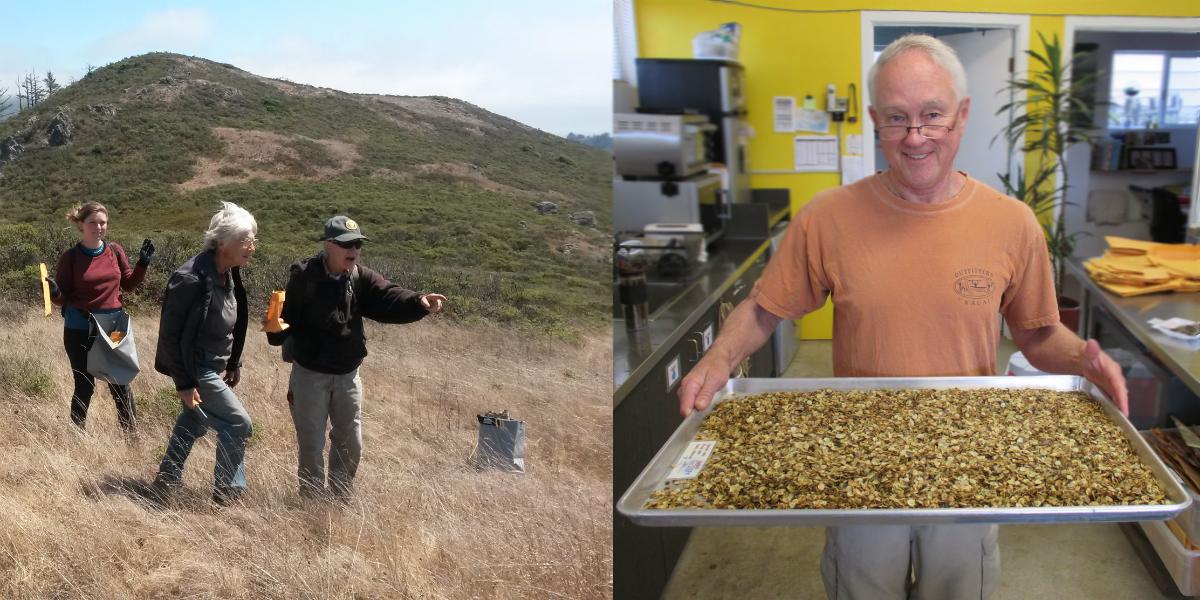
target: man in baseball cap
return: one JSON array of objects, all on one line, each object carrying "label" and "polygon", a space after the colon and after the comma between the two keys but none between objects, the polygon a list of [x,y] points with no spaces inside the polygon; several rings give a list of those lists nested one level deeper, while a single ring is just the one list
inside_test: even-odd
[{"label": "man in baseball cap", "polygon": [[[338,214],[324,224],[323,249],[315,255],[292,265],[281,319],[290,326],[279,333],[267,333],[270,345],[283,345],[285,359],[293,363],[288,394],[299,447],[298,473],[302,497],[349,497],[362,449],[360,418],[363,387],[357,371],[367,353],[362,318],[385,323],[409,323],[441,311],[448,299],[440,294],[415,292],[401,287],[359,263],[364,242],[369,240],[355,220]],[[326,425],[331,423],[327,486],[324,448]]]},{"label": "man in baseball cap", "polygon": [[324,224],[324,236],[319,239],[335,242],[351,242],[355,240],[370,240],[361,231],[356,221],[345,216],[340,215],[331,218]]}]

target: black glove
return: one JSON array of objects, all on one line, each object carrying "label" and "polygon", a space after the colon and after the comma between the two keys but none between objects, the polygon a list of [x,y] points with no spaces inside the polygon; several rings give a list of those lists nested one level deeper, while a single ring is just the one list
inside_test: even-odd
[{"label": "black glove", "polygon": [[149,264],[155,251],[155,247],[152,243],[150,239],[145,239],[141,247],[139,255],[139,262],[146,264]]},{"label": "black glove", "polygon": [[48,283],[50,296],[53,298],[58,296],[62,293],[57,283],[53,277],[46,276],[45,281]]}]

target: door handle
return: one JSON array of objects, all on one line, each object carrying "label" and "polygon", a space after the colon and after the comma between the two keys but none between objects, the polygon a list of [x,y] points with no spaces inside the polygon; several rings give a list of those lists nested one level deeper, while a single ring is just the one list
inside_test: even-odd
[{"label": "door handle", "polygon": [[700,344],[696,338],[689,337],[689,341],[692,343],[695,356],[696,357],[689,362],[693,363],[697,363],[701,357],[701,353]]}]

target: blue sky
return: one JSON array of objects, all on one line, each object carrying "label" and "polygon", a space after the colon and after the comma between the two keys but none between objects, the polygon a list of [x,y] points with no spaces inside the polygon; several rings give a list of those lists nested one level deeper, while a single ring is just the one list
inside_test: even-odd
[{"label": "blue sky", "polygon": [[24,73],[53,71],[60,83],[82,76],[87,65],[101,66],[126,57],[153,51],[169,51],[231,63],[252,73],[351,92],[408,95],[440,95],[459,98],[540,129],[565,136],[566,132],[601,133],[611,127],[611,3],[605,0],[511,0],[505,3],[479,0],[416,0],[321,2],[305,0],[287,2],[237,1],[187,2],[112,1],[8,2],[3,14],[4,34],[0,36],[0,88],[15,92],[15,80]]}]

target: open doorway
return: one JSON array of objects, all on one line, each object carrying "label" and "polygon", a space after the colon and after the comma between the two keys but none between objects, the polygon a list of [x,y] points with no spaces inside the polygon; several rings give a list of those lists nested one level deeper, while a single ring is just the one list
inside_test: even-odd
[{"label": "open doorway", "polygon": [[[1076,144],[1067,152],[1070,186],[1063,215],[1068,233],[1078,233],[1073,256],[1084,258],[1101,255],[1106,247],[1105,235],[1173,242],[1184,241],[1185,219],[1196,195],[1200,113],[1200,19],[1155,18],[1069,17],[1066,22],[1064,47],[1088,53],[1082,68],[1096,70],[1094,129],[1096,140],[1090,144]],[[1167,203],[1164,198],[1169,193],[1184,201]]]},{"label": "open doorway", "polygon": [[[1000,175],[1010,172],[1019,161],[1017,154],[1010,151],[1003,138],[993,140],[1011,118],[1005,114],[996,114],[1000,107],[1009,102],[1009,92],[1002,90],[1015,69],[1020,71],[1026,68],[1027,60],[1025,53],[1029,32],[1029,16],[962,13],[879,12],[864,11],[862,15],[863,75],[864,84],[860,102],[863,107],[870,105],[868,72],[879,52],[897,38],[908,33],[925,33],[938,38],[954,48],[968,73],[968,95],[971,99],[971,109],[966,131],[955,162],[956,168],[994,188],[1004,190]],[[867,115],[864,122],[864,172],[869,173],[888,168],[876,142],[872,124]]]}]

